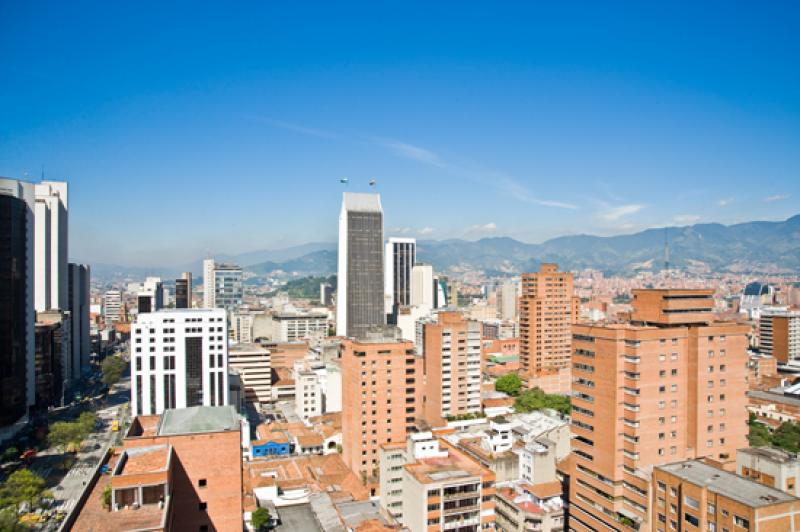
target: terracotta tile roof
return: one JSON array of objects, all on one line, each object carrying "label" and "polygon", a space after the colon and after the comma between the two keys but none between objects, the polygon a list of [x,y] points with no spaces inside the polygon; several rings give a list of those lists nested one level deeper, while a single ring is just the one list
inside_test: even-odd
[{"label": "terracotta tile roof", "polygon": [[562,487],[560,481],[553,481],[551,482],[541,483],[533,485],[527,485],[526,488],[528,490],[540,500],[558,496],[562,494]]}]

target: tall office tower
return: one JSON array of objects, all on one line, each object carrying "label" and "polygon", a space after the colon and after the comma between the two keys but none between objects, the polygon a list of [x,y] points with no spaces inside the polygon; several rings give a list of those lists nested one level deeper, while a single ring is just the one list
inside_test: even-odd
[{"label": "tall office tower", "polygon": [[501,319],[512,321],[517,319],[518,315],[518,289],[519,283],[515,280],[507,280],[500,285],[496,290],[497,298],[497,308]]},{"label": "tall office tower", "polygon": [[204,279],[204,308],[224,308],[230,311],[243,303],[243,291],[242,270],[240,266],[233,264],[217,263],[212,259],[205,259],[203,263]]},{"label": "tall office tower", "polygon": [[114,323],[121,321],[122,301],[122,293],[118,290],[107,290],[103,297],[103,315],[104,319],[107,324]]},{"label": "tall office tower", "polygon": [[374,496],[378,485],[379,446],[389,442],[404,442],[408,434],[415,431],[417,420],[422,414],[423,370],[423,358],[416,353],[413,342],[398,340],[398,330],[385,327],[383,331],[372,331],[358,339],[346,340],[342,346],[342,433],[343,459],[350,469],[364,482]]},{"label": "tall office tower", "polygon": [[70,378],[79,378],[84,370],[89,367],[89,357],[91,349],[90,328],[90,270],[88,265],[68,263],[68,298],[71,326],[70,334],[72,343],[71,350],[71,361],[69,372]]},{"label": "tall office tower", "polygon": [[714,305],[712,289],[633,290],[633,310],[630,323],[580,324],[573,326],[574,338],[572,400],[572,445],[574,468],[570,477],[570,525],[576,530],[655,530],[659,523],[648,523],[649,508],[648,485],[652,467],[683,460],[706,457],[730,466],[735,460],[737,448],[747,447],[747,351],[749,326],[730,322],[715,322],[712,312]]},{"label": "tall office tower", "polygon": [[0,406],[0,439],[8,433],[4,428],[24,418],[27,414],[29,407],[35,403],[35,339],[34,284],[34,218],[35,194],[33,184],[0,177]]},{"label": "tall office tower", "polygon": [[430,309],[434,309],[436,301],[435,280],[432,266],[425,264],[417,264],[412,267],[411,296],[411,305]]},{"label": "tall office tower", "polygon": [[38,410],[46,411],[48,407],[62,404],[65,378],[63,370],[64,352],[70,347],[64,344],[64,340],[69,338],[69,333],[64,333],[68,321],[63,321],[64,313],[59,310],[37,312],[37,322],[35,326],[35,362],[36,404]]},{"label": "tall office tower", "polygon": [[53,309],[67,310],[68,282],[68,186],[66,182],[43,181],[35,185],[35,266],[35,311],[42,311]]},{"label": "tall office tower", "polygon": [[229,400],[227,321],[224,309],[165,309],[157,312],[140,314],[131,328],[132,416],[158,414],[169,408],[182,408],[194,406],[218,406],[227,405]]},{"label": "tall office tower", "polygon": [[800,310],[791,310],[784,308],[777,308],[765,307],[761,313],[759,321],[759,345],[762,353],[773,356],[782,364],[800,365]]},{"label": "tall office tower", "polygon": [[411,271],[416,261],[416,238],[401,238],[391,237],[386,244],[384,259],[385,263],[384,272],[385,276],[386,314],[393,314],[396,306],[411,306]]},{"label": "tall office tower", "polygon": [[332,305],[333,301],[333,290],[331,284],[324,282],[320,284],[320,304],[326,306],[326,307]]},{"label": "tall office tower", "polygon": [[383,214],[379,194],[344,193],[339,224],[339,233],[337,307],[337,336],[358,337],[374,326],[385,325],[386,321],[384,296],[383,249]]},{"label": "tall office tower", "polygon": [[138,313],[145,313],[154,312],[164,308],[164,287],[160,277],[147,277],[145,281],[141,286],[136,295],[137,301],[137,307]]},{"label": "tall office tower", "polygon": [[192,276],[191,272],[183,272],[180,279],[176,279],[175,285],[175,308],[180,309],[187,309],[192,307]]},{"label": "tall office tower", "polygon": [[479,322],[465,319],[461,312],[438,312],[437,321],[422,324],[422,341],[424,345],[424,371],[426,376],[424,417],[431,426],[441,426],[448,416],[479,413],[481,409],[481,380],[482,370],[481,347],[481,327]]},{"label": "tall office tower", "polygon": [[556,264],[542,264],[539,272],[522,274],[522,286],[519,302],[520,344],[520,365],[525,377],[535,377],[543,371],[568,367],[570,363],[572,341],[571,334],[571,327],[577,320],[579,309],[579,299],[573,295],[573,277],[571,273],[559,272]]}]

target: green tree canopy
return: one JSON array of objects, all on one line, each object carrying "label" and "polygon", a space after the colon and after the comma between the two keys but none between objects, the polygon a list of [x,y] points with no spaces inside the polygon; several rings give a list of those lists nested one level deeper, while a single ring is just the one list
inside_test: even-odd
[{"label": "green tree canopy", "polygon": [[102,382],[108,386],[111,386],[120,380],[127,366],[127,362],[121,358],[116,356],[109,356],[103,360],[101,367],[102,371]]},{"label": "green tree canopy", "polygon": [[270,515],[268,510],[264,508],[260,507],[253,511],[251,517],[251,522],[254,529],[258,531],[265,530],[270,520]]},{"label": "green tree canopy", "polygon": [[21,503],[28,502],[32,507],[36,505],[41,498],[45,495],[45,481],[39,476],[28,469],[19,469],[10,475],[0,487],[0,507],[11,507],[18,509]]},{"label": "green tree canopy", "polygon": [[792,452],[796,452],[800,451],[800,424],[793,422],[784,422],[776,429],[772,435],[771,441],[773,445],[777,446]]},{"label": "green tree canopy", "polygon": [[500,392],[516,397],[519,393],[522,386],[522,382],[519,376],[515,373],[509,373],[498,378],[495,383],[495,389]]},{"label": "green tree canopy", "polygon": [[547,394],[539,388],[535,388],[525,391],[515,399],[514,409],[518,412],[529,412],[546,408],[553,409],[562,414],[569,414],[571,407],[571,403],[568,396],[553,394]]}]

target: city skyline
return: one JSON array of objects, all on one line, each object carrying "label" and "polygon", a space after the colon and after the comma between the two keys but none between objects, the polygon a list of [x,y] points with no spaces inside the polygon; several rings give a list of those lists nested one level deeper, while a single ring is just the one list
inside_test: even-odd
[{"label": "city skyline", "polygon": [[[800,77],[791,51],[797,48],[798,8],[787,3],[756,7],[726,6],[726,11],[687,5],[558,7],[514,6],[491,11],[475,6],[404,6],[402,10],[372,6],[326,8],[308,14],[290,6],[254,6],[246,12],[192,12],[187,24],[177,27],[172,23],[184,10],[162,6],[152,19],[117,6],[95,5],[88,17],[54,3],[44,14],[23,5],[3,6],[1,46],[13,51],[0,59],[10,76],[0,95],[16,104],[0,110],[0,174],[14,178],[70,181],[72,257],[83,261],[143,265],[187,262],[211,253],[233,253],[335,240],[334,219],[342,191],[366,192],[374,178],[387,210],[386,235],[438,240],[500,235],[534,243],[559,235],[631,233],[651,226],[785,219],[800,211],[798,166]],[[149,215],[126,224],[144,205]],[[293,231],[273,231],[276,219]]]}]

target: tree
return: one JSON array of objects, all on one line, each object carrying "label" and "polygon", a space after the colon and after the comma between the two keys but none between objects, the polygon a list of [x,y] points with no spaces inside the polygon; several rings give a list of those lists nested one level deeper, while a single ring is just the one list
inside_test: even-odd
[{"label": "tree", "polygon": [[105,508],[111,508],[112,496],[112,488],[109,482],[104,488],[102,495],[102,503]]},{"label": "tree", "polygon": [[765,446],[770,444],[771,436],[767,427],[763,424],[757,421],[755,415],[751,413],[750,418],[748,422],[749,428],[748,441],[751,446]]},{"label": "tree", "polygon": [[5,532],[21,532],[27,530],[24,526],[19,523],[16,513],[10,509],[0,510],[0,531]]},{"label": "tree", "polygon": [[71,444],[80,444],[82,438],[80,424],[73,422],[60,421],[54,423],[49,427],[48,438],[49,444],[62,450]]},{"label": "tree", "polygon": [[13,461],[19,459],[20,453],[17,448],[12,446],[6,449],[3,454],[2,461],[4,462]]},{"label": "tree", "polygon": [[106,386],[111,386],[120,380],[127,366],[127,362],[119,357],[115,356],[111,356],[104,359],[101,366],[102,372],[102,381]]},{"label": "tree", "polygon": [[515,397],[519,394],[522,384],[520,377],[515,373],[509,373],[498,378],[495,383],[495,389],[500,392],[502,392]]},{"label": "tree", "polygon": [[17,511],[21,503],[28,502],[32,507],[36,505],[41,498],[47,494],[45,490],[45,481],[39,476],[28,469],[20,469],[11,474],[0,487],[0,507],[6,507],[13,506]]},{"label": "tree", "polygon": [[773,445],[784,449],[791,452],[796,452],[800,451],[800,424],[793,422],[784,422],[772,433],[771,441]]},{"label": "tree", "polygon": [[514,407],[517,412],[529,412],[546,408],[555,410],[564,415],[568,414],[571,410],[571,404],[569,396],[554,394],[547,394],[538,388],[533,388],[522,393],[515,401]]},{"label": "tree", "polygon": [[93,412],[88,411],[80,414],[77,422],[83,437],[81,439],[85,438],[87,436],[92,432],[97,422],[97,414]]},{"label": "tree", "polygon": [[270,521],[270,516],[269,511],[265,508],[260,507],[251,513],[251,521],[252,525],[256,531],[260,531],[265,530]]}]

